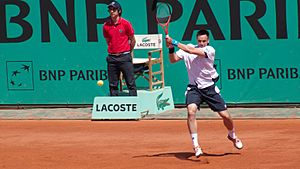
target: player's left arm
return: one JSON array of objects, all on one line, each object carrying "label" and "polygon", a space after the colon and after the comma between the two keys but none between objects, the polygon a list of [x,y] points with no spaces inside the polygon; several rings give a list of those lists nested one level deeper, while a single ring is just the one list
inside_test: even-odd
[{"label": "player's left arm", "polygon": [[194,48],[196,47],[186,45],[179,42],[177,46],[179,48],[188,53],[197,55],[198,56],[202,57],[206,57],[206,54],[204,50],[200,48]]},{"label": "player's left arm", "polygon": [[197,55],[201,57],[206,57],[206,54],[204,50],[200,48],[195,48],[195,47],[183,44],[175,40],[170,37],[166,38],[166,39],[168,43],[178,47],[179,48],[184,51],[188,53]]}]

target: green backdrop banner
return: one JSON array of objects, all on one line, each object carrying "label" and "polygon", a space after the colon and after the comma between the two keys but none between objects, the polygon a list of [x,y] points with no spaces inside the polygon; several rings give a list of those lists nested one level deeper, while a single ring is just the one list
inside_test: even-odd
[{"label": "green backdrop banner", "polygon": [[[106,65],[107,47],[102,34],[102,26],[108,16],[107,5],[111,0],[0,0],[0,104],[92,104],[95,96],[104,96],[108,94],[107,70]],[[217,69],[221,77],[218,85],[221,89],[222,95],[228,103],[300,103],[300,55],[298,51],[300,44],[300,0],[217,0],[157,0],[169,3],[173,8],[172,18],[169,28],[169,35],[183,43],[196,43],[195,34],[201,28],[207,28],[211,34],[210,43],[216,50],[216,59]],[[156,24],[152,7],[153,0],[119,0],[123,10],[122,16],[132,23],[136,34],[148,34],[163,33],[162,29]],[[184,94],[188,80],[186,71],[183,61],[172,65],[168,60],[168,50],[164,48],[165,79],[167,87],[171,85],[175,104],[182,104],[186,101]],[[100,87],[95,84],[99,80],[104,80],[104,86]]]}]

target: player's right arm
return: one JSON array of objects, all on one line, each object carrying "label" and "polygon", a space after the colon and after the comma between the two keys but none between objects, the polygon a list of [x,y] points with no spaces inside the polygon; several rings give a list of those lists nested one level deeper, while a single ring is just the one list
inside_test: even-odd
[{"label": "player's right arm", "polygon": [[169,51],[172,51],[170,50],[173,50],[173,52],[170,53],[170,52],[169,52],[169,58],[169,59],[171,63],[175,63],[179,61],[180,60],[182,59],[179,57],[178,56],[174,51],[174,46],[173,48],[172,46],[170,49],[169,47]]},{"label": "player's right arm", "polygon": [[167,36],[166,38],[166,46],[168,47],[169,51],[169,60],[171,63],[175,63],[179,61],[180,60],[182,59],[179,57],[178,56],[175,52],[174,46],[172,46],[171,42]]}]

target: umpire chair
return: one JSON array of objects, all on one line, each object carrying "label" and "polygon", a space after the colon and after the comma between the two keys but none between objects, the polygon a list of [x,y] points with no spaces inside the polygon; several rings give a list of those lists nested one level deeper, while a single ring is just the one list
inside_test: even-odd
[{"label": "umpire chair", "polygon": [[[163,63],[162,42],[162,34],[147,34],[143,35],[135,35],[136,43],[134,49],[132,53],[134,69],[135,79],[142,78],[148,81],[148,89],[151,91],[155,89],[157,89],[164,88],[165,84],[164,79],[164,67]],[[124,87],[126,84],[121,72],[120,79],[120,90],[122,91]],[[138,89],[138,84],[136,84]]]}]

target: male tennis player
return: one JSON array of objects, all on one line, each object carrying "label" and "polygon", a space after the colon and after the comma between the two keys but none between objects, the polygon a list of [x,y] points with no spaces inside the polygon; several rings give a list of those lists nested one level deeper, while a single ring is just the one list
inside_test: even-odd
[{"label": "male tennis player", "polygon": [[[172,64],[180,60],[184,60],[188,73],[189,83],[187,87],[186,94],[186,102],[188,114],[187,122],[189,131],[191,135],[192,141],[194,148],[196,158],[203,154],[202,150],[199,145],[198,141],[197,126],[196,115],[197,109],[200,109],[200,105],[204,100],[212,110],[216,112],[222,117],[224,125],[228,130],[228,134],[227,138],[232,141],[234,146],[238,149],[242,149],[243,145],[240,139],[236,135],[234,129],[233,121],[228,111],[225,103],[219,92],[219,89],[215,85],[213,79],[213,75],[215,75],[216,71],[214,67],[215,50],[212,46],[208,46],[209,40],[209,32],[205,30],[199,30],[196,36],[199,45],[195,46],[190,44],[186,45],[178,42],[170,37],[165,39],[169,48],[169,59]],[[173,46],[177,46],[180,50],[178,50],[175,54]]]},{"label": "male tennis player", "polygon": [[131,52],[135,45],[134,30],[130,22],[125,19],[121,17],[122,13],[122,9],[120,4],[116,1],[112,1],[108,6],[108,10],[110,17],[108,21],[104,23],[103,30],[103,34],[108,46],[108,55],[106,59],[107,61],[108,76],[110,93],[111,96],[118,96],[119,91],[118,86],[119,82],[120,72],[122,72],[129,91],[129,96],[137,96],[137,92],[134,75],[134,70],[132,61]]}]

